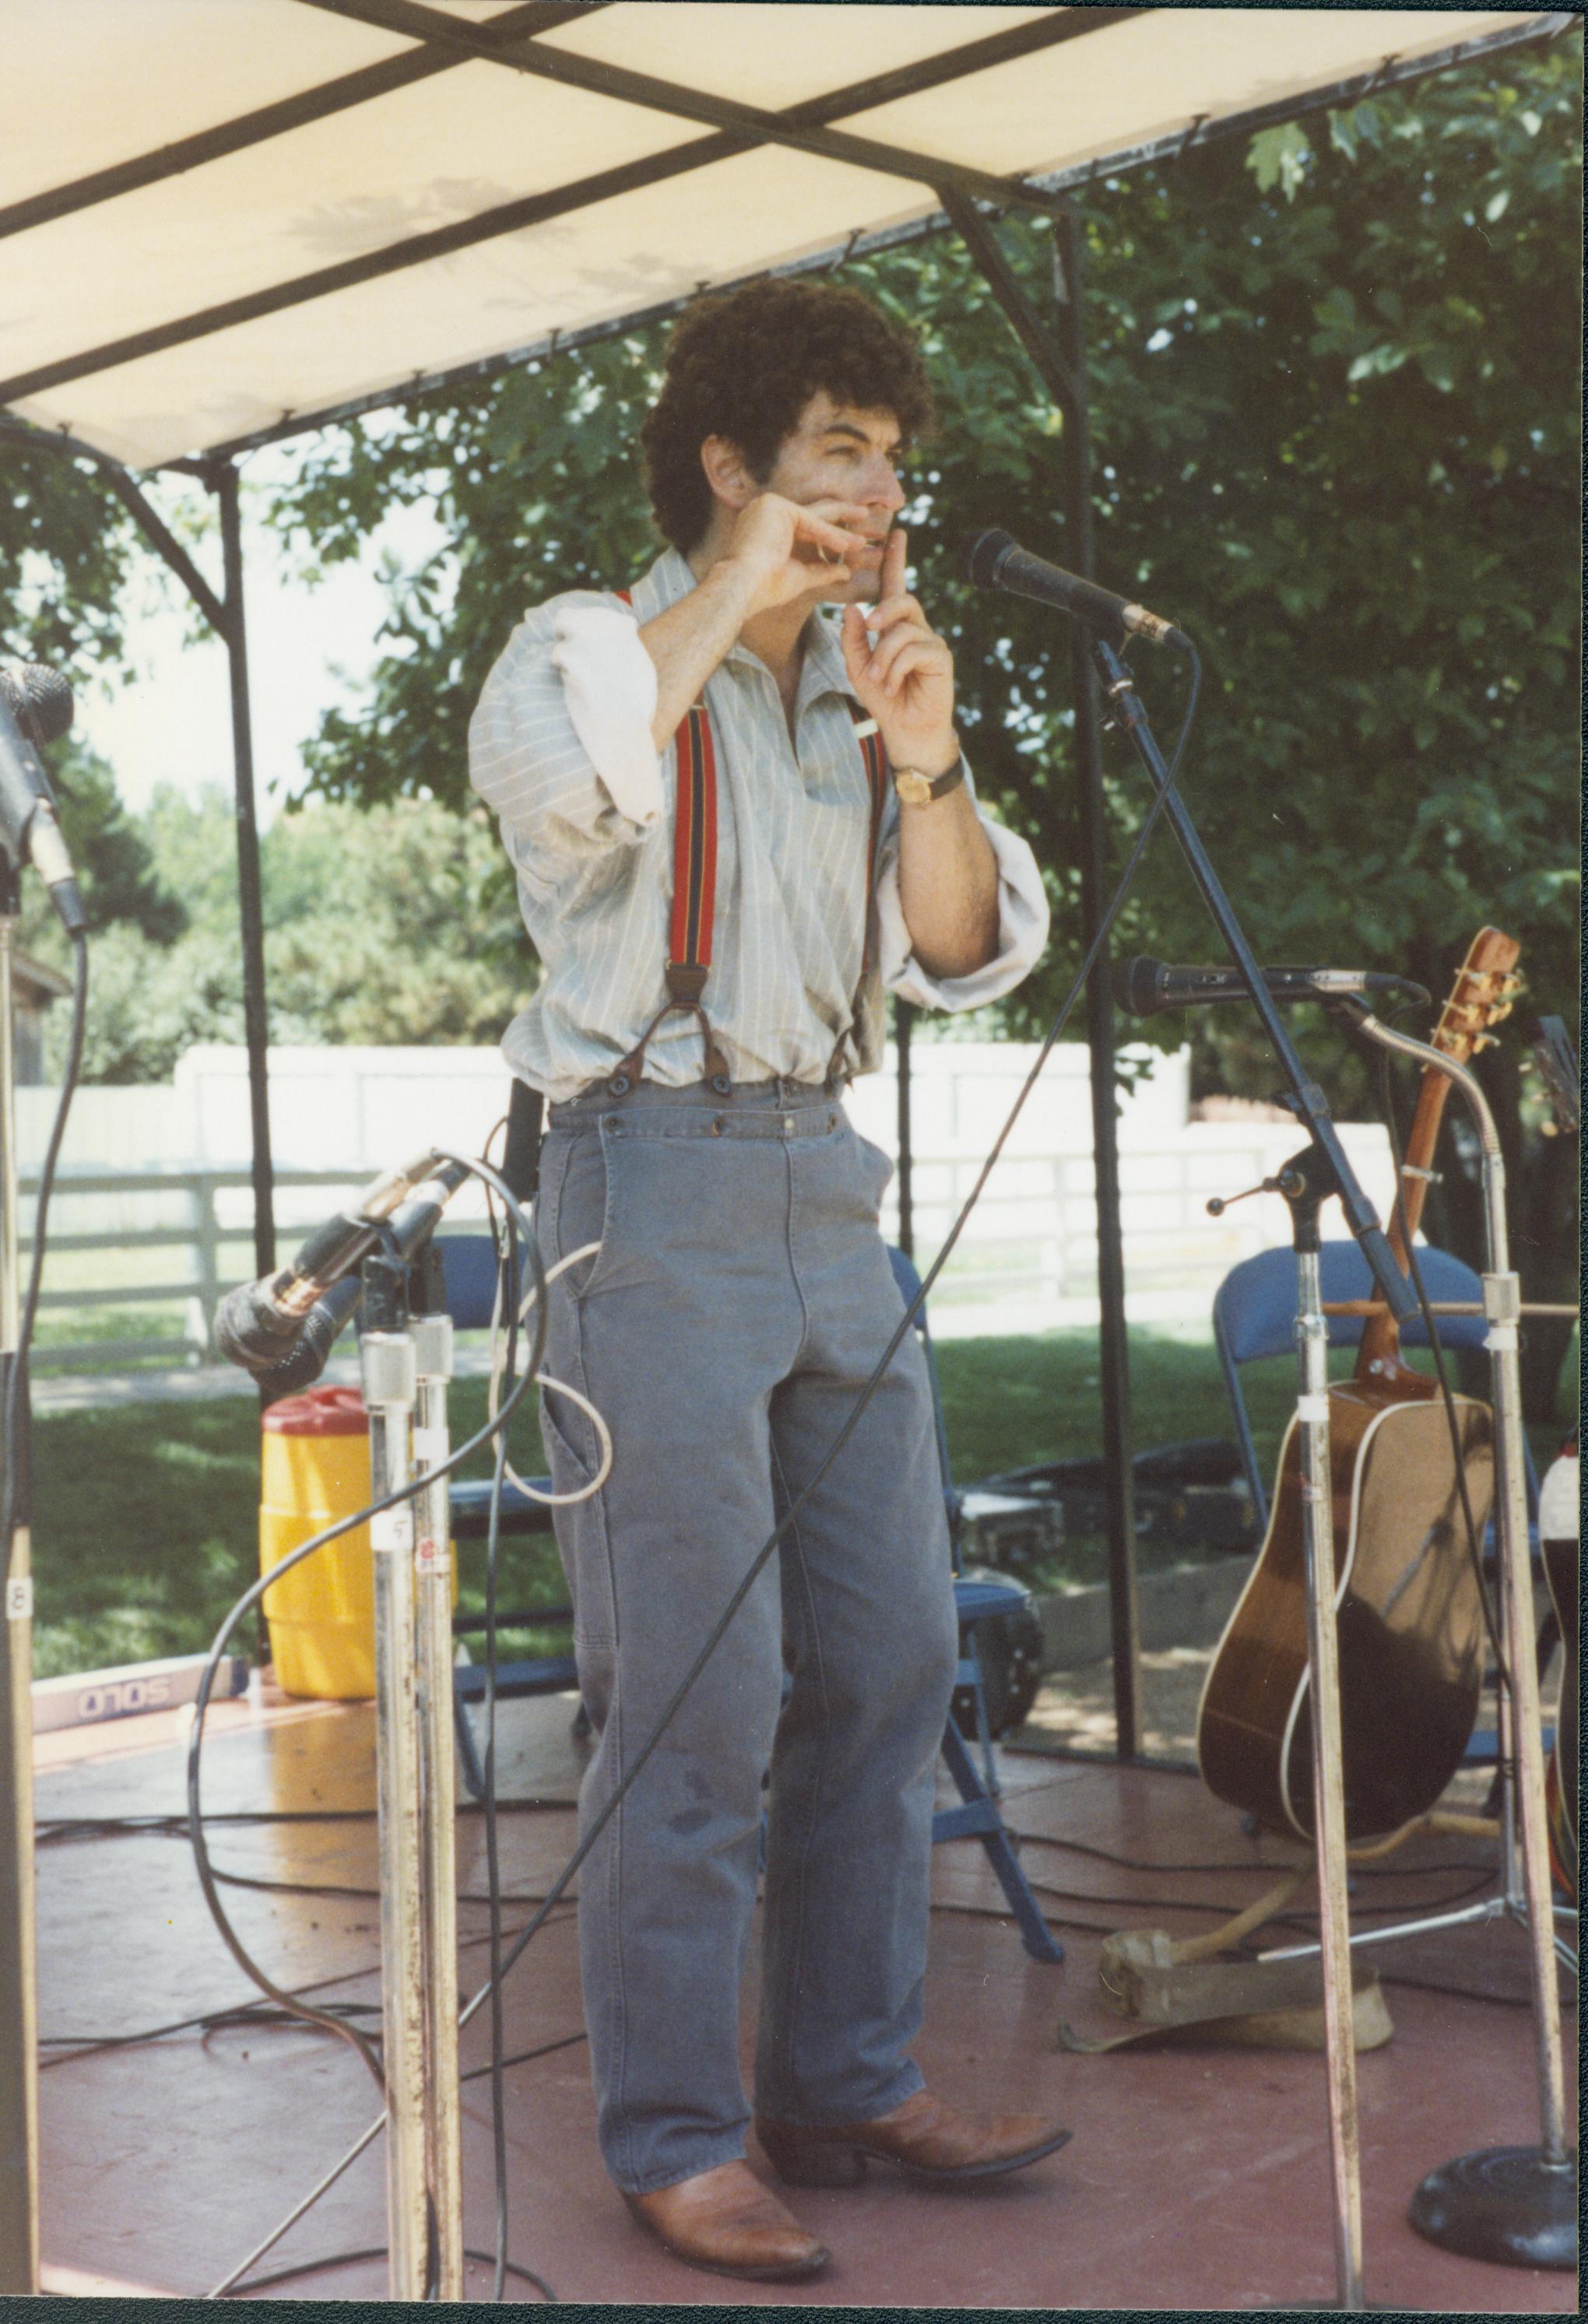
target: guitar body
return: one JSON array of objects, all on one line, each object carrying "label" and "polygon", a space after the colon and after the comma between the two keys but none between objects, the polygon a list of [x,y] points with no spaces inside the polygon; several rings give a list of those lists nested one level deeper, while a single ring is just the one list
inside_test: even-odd
[{"label": "guitar body", "polygon": [[[1485,1656],[1482,1605],[1467,1545],[1447,1418],[1436,1396],[1393,1397],[1347,1382],[1330,1388],[1330,1436],[1346,1833],[1353,1843],[1392,1831],[1433,1805],[1457,1770],[1475,1721]],[[1215,1794],[1279,1833],[1313,1838],[1313,1758],[1298,1431],[1293,1420],[1283,1445],[1268,1539],[1213,1660],[1198,1714],[1198,1755],[1203,1777]],[[1493,1498],[1493,1430],[1488,1406],[1457,1397],[1467,1489],[1480,1537]]]},{"label": "guitar body", "polygon": [[[1401,1360],[1398,1326],[1381,1303],[1366,1315],[1353,1378],[1328,1389],[1332,1514],[1346,1837],[1353,1843],[1390,1833],[1434,1805],[1459,1766],[1475,1722],[1484,1663],[1484,1615],[1461,1500],[1462,1475],[1480,1541],[1493,1501],[1493,1417],[1487,1405],[1455,1397],[1459,1456],[1436,1382]],[[1200,1772],[1214,1793],[1276,1832],[1311,1840],[1314,1830],[1313,1755],[1303,1499],[1298,1426],[1293,1420],[1282,1448],[1268,1536],[1212,1661],[1198,1716]],[[1491,1038],[1485,1029],[1509,1014],[1519,946],[1500,930],[1486,927],[1474,936],[1433,1038],[1433,1046],[1459,1065]],[[1423,1075],[1388,1240],[1400,1267],[1415,1237],[1450,1081],[1432,1063]]]}]

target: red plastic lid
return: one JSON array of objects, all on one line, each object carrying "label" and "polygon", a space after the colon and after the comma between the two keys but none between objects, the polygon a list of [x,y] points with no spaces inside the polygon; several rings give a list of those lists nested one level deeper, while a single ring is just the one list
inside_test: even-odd
[{"label": "red plastic lid", "polygon": [[364,1434],[368,1432],[369,1417],[360,1391],[356,1387],[331,1385],[315,1388],[267,1406],[261,1422],[264,1430],[289,1434],[327,1436]]}]

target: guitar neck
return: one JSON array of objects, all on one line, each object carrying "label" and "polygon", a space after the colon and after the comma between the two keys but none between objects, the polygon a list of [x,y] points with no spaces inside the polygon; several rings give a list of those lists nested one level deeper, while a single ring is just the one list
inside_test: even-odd
[{"label": "guitar neck", "polygon": [[[1407,1143],[1399,1185],[1400,1196],[1387,1227],[1387,1237],[1398,1268],[1407,1270],[1408,1249],[1418,1230],[1429,1183],[1427,1178],[1450,1087],[1448,1077],[1432,1066],[1425,1068],[1413,1121]],[[1364,1326],[1355,1370],[1358,1380],[1399,1360],[1400,1348],[1399,1329],[1392,1315],[1371,1315]]]},{"label": "guitar neck", "polygon": [[[1520,947],[1500,930],[1486,927],[1475,936],[1433,1037],[1433,1046],[1461,1064],[1489,1038],[1486,1028],[1510,1012],[1509,994],[1518,981],[1512,974]],[[1420,1222],[1441,1123],[1451,1084],[1446,1073],[1431,1065],[1425,1067],[1399,1180],[1399,1198],[1388,1225],[1388,1239],[1398,1266],[1406,1269],[1408,1251]],[[1385,1314],[1370,1317],[1364,1326],[1354,1377],[1360,1386],[1374,1372],[1380,1377],[1399,1363],[1400,1333],[1393,1318]]]}]

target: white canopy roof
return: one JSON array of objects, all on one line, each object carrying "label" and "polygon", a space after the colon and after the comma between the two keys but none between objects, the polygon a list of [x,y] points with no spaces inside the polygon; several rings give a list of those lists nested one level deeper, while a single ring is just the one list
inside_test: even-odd
[{"label": "white canopy roof", "polygon": [[813,5],[796,0],[622,0],[598,6],[532,0],[9,0],[5,48],[10,100],[0,152],[0,406],[140,466],[257,441],[655,312],[702,286],[808,264],[910,231],[939,214],[937,187],[1050,208],[1060,189],[1198,139],[1242,130],[1574,22],[1570,15],[1503,10]]}]

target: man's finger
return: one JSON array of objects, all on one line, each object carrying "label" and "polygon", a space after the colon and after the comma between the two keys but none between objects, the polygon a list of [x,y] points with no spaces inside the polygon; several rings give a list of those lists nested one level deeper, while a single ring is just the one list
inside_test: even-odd
[{"label": "man's finger", "polygon": [[907,595],[902,596],[884,597],[867,613],[867,626],[879,634],[906,621],[925,631],[929,627],[918,600]]},{"label": "man's finger", "polygon": [[898,596],[904,591],[906,568],[907,536],[902,529],[895,525],[889,534],[885,547],[881,576],[881,593],[884,600]]}]

